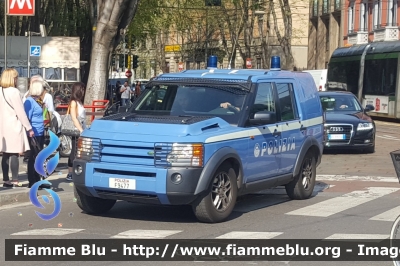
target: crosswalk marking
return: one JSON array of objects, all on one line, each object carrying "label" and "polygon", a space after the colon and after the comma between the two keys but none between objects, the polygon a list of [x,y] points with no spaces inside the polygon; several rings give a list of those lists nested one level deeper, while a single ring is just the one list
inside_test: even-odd
[{"label": "crosswalk marking", "polygon": [[217,237],[215,238],[220,239],[270,239],[280,235],[284,233],[282,232],[249,232],[237,231],[233,231]]},{"label": "crosswalk marking", "polygon": [[314,216],[319,217],[327,217],[357,206],[368,202],[392,193],[399,190],[399,188],[373,187],[371,187],[366,190],[354,191],[341,196],[323,201],[315,204],[286,213],[288,215]]},{"label": "crosswalk marking", "polygon": [[368,220],[383,221],[394,222],[399,215],[400,215],[400,206],[398,206],[396,207],[391,209],[387,211],[373,217]]},{"label": "crosswalk marking", "polygon": [[86,229],[74,229],[56,228],[49,228],[45,229],[38,229],[30,230],[19,232],[10,235],[31,235],[50,236],[61,236],[70,234],[77,233]]},{"label": "crosswalk marking", "polygon": [[334,234],[324,239],[357,239],[364,240],[381,239],[385,239],[389,238],[389,235],[381,234]]},{"label": "crosswalk marking", "polygon": [[317,175],[316,178],[317,181],[359,181],[378,182],[399,183],[399,179],[396,177],[389,177],[369,176],[357,176],[337,175]]},{"label": "crosswalk marking", "polygon": [[147,239],[164,238],[168,236],[182,232],[183,231],[173,230],[142,230],[138,229],[140,230],[130,230],[123,232],[122,232],[117,235],[110,237],[113,238],[136,239]]}]

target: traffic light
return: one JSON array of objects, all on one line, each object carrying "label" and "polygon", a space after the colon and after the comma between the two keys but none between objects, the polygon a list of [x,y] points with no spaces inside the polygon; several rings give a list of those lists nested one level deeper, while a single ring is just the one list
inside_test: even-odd
[{"label": "traffic light", "polygon": [[125,56],[125,68],[129,69],[130,67],[130,63],[129,65],[130,59],[129,61],[129,56],[127,53]]},{"label": "traffic light", "polygon": [[139,56],[135,55],[133,55],[133,69],[139,68],[138,67],[138,60]]},{"label": "traffic light", "polygon": [[205,6],[221,6],[221,0],[205,0]]},{"label": "traffic light", "polygon": [[111,59],[112,60],[111,63],[112,66],[115,66],[115,62],[116,56],[115,54],[112,54]]}]

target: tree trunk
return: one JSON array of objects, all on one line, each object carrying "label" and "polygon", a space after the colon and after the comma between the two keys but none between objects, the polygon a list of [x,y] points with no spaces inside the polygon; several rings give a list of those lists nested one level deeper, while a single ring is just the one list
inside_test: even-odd
[{"label": "tree trunk", "polygon": [[91,105],[93,100],[104,99],[107,87],[109,63],[109,55],[116,47],[120,38],[120,29],[125,29],[133,18],[136,11],[137,5],[139,0],[117,0],[113,1],[105,0],[97,0],[98,18],[96,31],[94,35],[93,44],[91,55],[90,70],[85,98],[85,105]]}]

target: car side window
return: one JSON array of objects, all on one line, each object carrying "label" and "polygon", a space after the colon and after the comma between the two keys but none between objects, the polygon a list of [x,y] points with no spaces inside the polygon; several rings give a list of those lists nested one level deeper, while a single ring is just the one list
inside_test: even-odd
[{"label": "car side window", "polygon": [[260,83],[257,88],[257,92],[254,103],[250,110],[250,117],[254,119],[254,114],[261,111],[265,111],[276,112],[275,99],[274,101],[273,87],[271,83]]},{"label": "car side window", "polygon": [[288,121],[293,120],[297,118],[295,106],[294,99],[292,91],[292,84],[288,83],[278,83],[276,84],[280,107],[281,121]]}]

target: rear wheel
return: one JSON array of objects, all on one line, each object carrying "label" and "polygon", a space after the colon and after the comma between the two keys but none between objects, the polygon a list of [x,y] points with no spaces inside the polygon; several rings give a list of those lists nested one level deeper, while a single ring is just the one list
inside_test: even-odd
[{"label": "rear wheel", "polygon": [[62,157],[69,157],[71,153],[72,149],[72,141],[71,137],[63,135],[62,134],[59,138],[60,142],[59,150]]},{"label": "rear wheel", "polygon": [[221,222],[225,220],[231,213],[236,203],[237,193],[237,177],[235,172],[229,163],[225,163],[219,167],[215,174],[211,185],[208,192],[205,196],[194,203],[192,207],[195,214],[198,220],[202,222],[215,223]]},{"label": "rear wheel", "polygon": [[285,187],[287,194],[291,199],[301,200],[310,198],[313,192],[315,184],[316,174],[316,160],[312,153],[308,152],[304,158],[302,162],[301,168],[299,174],[295,176],[294,180],[287,184]]},{"label": "rear wheel", "polygon": [[99,198],[92,197],[85,194],[80,191],[74,186],[74,193],[76,200],[78,206],[85,212],[89,214],[100,214],[104,213],[108,211],[115,205],[116,201],[116,200],[103,199]]}]

